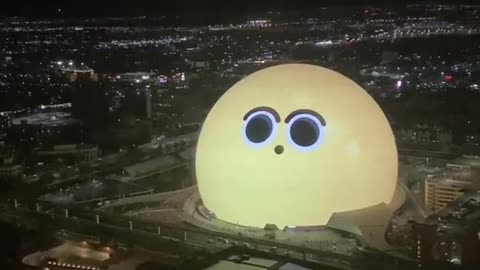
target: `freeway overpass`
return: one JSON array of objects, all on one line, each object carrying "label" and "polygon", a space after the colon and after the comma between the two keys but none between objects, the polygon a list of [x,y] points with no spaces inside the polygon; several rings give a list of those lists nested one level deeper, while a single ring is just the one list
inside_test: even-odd
[{"label": "freeway overpass", "polygon": [[407,156],[411,156],[425,158],[429,157],[430,158],[434,158],[448,160],[458,157],[462,156],[464,154],[458,153],[447,152],[441,151],[435,151],[418,149],[402,148],[398,148],[398,152],[400,156],[404,155]]},{"label": "freeway overpass", "polygon": [[[78,174],[67,177],[60,182],[55,182],[46,186],[42,192],[43,194],[47,193],[76,184],[79,184],[96,178],[98,179],[102,179],[106,176],[121,171],[126,167],[147,162],[150,160],[171,156],[179,152],[185,151],[189,147],[196,141],[198,134],[196,132],[188,134],[182,135],[175,137],[167,138],[157,141],[156,139],[153,144],[147,144],[138,147],[139,152],[143,154],[141,158],[130,158],[125,154],[116,154],[116,156],[110,160],[103,160],[88,164],[85,172],[79,172]],[[167,172],[174,169],[189,166],[192,161],[186,161],[184,162],[180,162],[164,168],[160,168],[144,175],[139,175],[134,177],[133,181],[136,181]],[[165,145],[173,144],[180,141],[187,142],[182,147],[176,148],[172,148],[169,152],[159,151],[158,147]],[[152,156],[147,160],[143,159],[148,154]]]},{"label": "freeway overpass", "polygon": [[[71,177],[65,181],[48,186],[40,193],[45,194],[56,191],[62,188],[66,188],[71,186],[75,184],[81,184],[89,181],[92,179],[100,179],[96,177],[97,173],[102,170],[95,170],[87,175]],[[143,180],[148,178],[167,173],[176,169],[183,168],[190,166],[192,162],[179,162],[167,167],[159,168],[159,169],[144,175],[142,175],[130,178],[124,182],[132,182],[131,184],[135,184],[133,182]],[[120,195],[114,197],[104,198],[99,198],[91,199],[86,201],[76,202],[76,204],[82,204],[91,202],[94,203],[104,200],[115,200],[120,198]],[[149,193],[153,193],[155,189],[146,189],[139,192],[140,194]],[[117,179],[113,177],[105,180],[123,182],[122,179]],[[125,194],[121,196],[131,197],[135,194]],[[114,170],[121,170],[121,168],[118,168]]]},{"label": "freeway overpass", "polygon": [[115,200],[98,208],[98,210],[104,210],[109,208],[143,202],[145,203],[165,200],[173,198],[184,193],[189,194],[195,191],[195,186],[191,186],[184,189],[166,192],[149,194],[137,196],[128,197]]},{"label": "freeway overpass", "polygon": [[[160,168],[148,173],[136,176],[129,177],[126,181],[128,182],[133,182],[145,179],[151,177],[166,173],[175,169],[182,168],[190,166],[193,163],[189,161],[190,162],[182,162],[171,165],[167,167],[160,167]],[[113,180],[117,180],[116,178],[110,178]],[[126,180],[119,180],[120,182],[124,181]]]}]

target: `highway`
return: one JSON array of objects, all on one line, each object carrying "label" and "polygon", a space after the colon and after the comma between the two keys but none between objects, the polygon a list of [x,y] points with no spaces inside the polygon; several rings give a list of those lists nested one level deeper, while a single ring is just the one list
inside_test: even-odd
[{"label": "highway", "polygon": [[[192,146],[186,143],[185,148],[177,149],[172,149],[169,151],[162,150],[161,148],[151,148],[147,147],[140,150],[143,154],[135,158],[129,158],[126,153],[119,156],[115,162],[108,160],[98,160],[91,164],[86,164],[87,167],[82,170],[77,166],[76,168],[81,172],[63,179],[62,181],[47,185],[41,190],[41,194],[45,194],[63,188],[95,179],[103,179],[106,175],[118,172],[122,170],[122,168],[138,163],[147,162],[142,158],[146,153],[153,159],[162,156],[167,156],[182,151]],[[189,166],[191,162],[187,161],[188,162],[183,162],[167,168],[162,168],[158,171],[153,172],[149,174],[137,177],[134,181],[140,180],[152,176],[168,172],[169,171],[181,167]],[[166,139],[156,142],[157,144],[162,145],[168,144],[181,139],[191,140],[191,138],[196,136],[193,132],[192,134],[188,134]]]},{"label": "highway", "polygon": [[462,154],[460,153],[456,153],[437,151],[424,150],[412,149],[404,148],[400,148],[399,147],[398,152],[400,156],[409,156],[427,158],[434,158],[442,160],[450,160],[454,158],[462,156]]},{"label": "highway", "polygon": [[[187,224],[177,227],[161,224],[150,224],[126,217],[115,215],[109,215],[103,212],[88,211],[73,209],[69,209],[67,218],[64,210],[60,209],[50,212],[41,212],[22,206],[15,208],[10,205],[0,213],[0,217],[8,215],[15,215],[21,218],[34,218],[42,224],[48,224],[57,228],[79,233],[98,237],[108,242],[121,242],[139,245],[145,248],[154,250],[167,246],[173,250],[189,249],[193,248],[211,250],[228,247],[232,245],[289,256],[299,259],[311,261],[339,269],[358,269],[358,262],[366,260],[372,256],[376,256],[382,260],[378,262],[378,267],[370,269],[384,269],[386,263],[394,266],[399,260],[384,254],[380,256],[376,253],[367,253],[357,256],[347,256],[325,251],[321,251],[305,247],[294,246],[283,243],[277,243],[273,241],[248,238],[239,236],[202,230]],[[410,269],[408,268],[389,268],[393,269]],[[99,224],[96,219],[99,215]]]},{"label": "highway", "polygon": [[[102,179],[98,174],[104,174],[107,172],[112,172],[121,170],[121,168],[127,165],[131,165],[131,162],[126,163],[118,164],[113,167],[101,169],[93,169],[90,173],[86,174],[73,176],[59,183],[53,184],[47,186],[38,193],[41,194],[45,194],[67,188],[77,184],[81,184],[92,180],[93,179]],[[128,183],[133,185],[137,181],[153,176],[167,173],[173,170],[191,165],[191,162],[182,162],[165,168],[161,168],[154,172],[131,179]],[[118,199],[120,195],[115,196],[103,198],[105,200],[113,200]],[[139,193],[143,193],[149,191],[153,192],[155,190],[143,190]],[[89,201],[95,203],[99,200],[93,199]],[[81,203],[87,203],[88,201],[84,202],[78,202]],[[115,181],[114,179],[109,181]],[[118,182],[122,183],[121,181]]]},{"label": "highway", "polygon": [[[358,261],[370,260],[371,256],[379,256],[383,259],[378,262],[378,266],[386,266],[380,261],[399,261],[385,254],[371,253],[363,253],[357,257],[342,255],[326,251],[321,251],[305,247],[299,247],[283,243],[279,243],[265,239],[256,239],[204,230],[185,223],[178,226],[173,226],[159,222],[154,224],[138,220],[134,217],[128,217],[110,214],[101,211],[74,209],[68,209],[68,218],[64,209],[52,208],[52,205],[42,204],[39,213],[31,201],[29,207],[26,203],[15,209],[11,203],[2,206],[5,210],[0,215],[11,217],[15,216],[22,217],[35,218],[44,223],[51,223],[59,228],[73,232],[116,241],[120,240],[137,244],[141,239],[145,239],[144,247],[149,248],[149,239],[156,239],[152,242],[164,243],[163,242],[182,244],[182,248],[186,246],[207,249],[225,248],[234,245],[257,250],[286,255],[300,259],[304,259],[323,263],[323,264],[343,269],[357,269]],[[118,169],[130,162],[126,162],[103,168],[94,169],[76,180],[82,181],[99,174]],[[411,149],[399,149],[399,154],[424,157],[432,154],[446,157],[449,153],[422,151]],[[67,181],[48,188],[57,188],[64,185],[70,185],[76,181]],[[188,162],[173,167],[188,166]],[[163,172],[174,168],[166,168]],[[389,268],[393,269],[405,269],[403,268]]]},{"label": "highway", "polygon": [[138,181],[143,179],[161,174],[166,173],[172,170],[179,168],[187,167],[192,164],[190,163],[192,162],[182,162],[184,163],[179,163],[165,168],[161,168],[161,169],[147,174],[136,177],[133,179],[129,181],[133,182]]}]

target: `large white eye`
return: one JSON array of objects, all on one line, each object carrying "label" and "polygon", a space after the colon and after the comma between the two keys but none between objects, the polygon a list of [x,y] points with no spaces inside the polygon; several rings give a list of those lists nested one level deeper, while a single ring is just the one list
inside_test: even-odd
[{"label": "large white eye", "polygon": [[310,152],[316,150],[323,141],[325,128],[319,118],[311,114],[307,113],[302,113],[296,115],[290,119],[287,125],[287,140],[290,145],[299,151],[306,152]]},{"label": "large white eye", "polygon": [[267,111],[260,110],[252,113],[245,119],[243,126],[242,134],[244,140],[247,145],[254,147],[261,147],[266,145],[271,142],[276,132],[277,128],[276,120],[274,116],[271,112]]}]

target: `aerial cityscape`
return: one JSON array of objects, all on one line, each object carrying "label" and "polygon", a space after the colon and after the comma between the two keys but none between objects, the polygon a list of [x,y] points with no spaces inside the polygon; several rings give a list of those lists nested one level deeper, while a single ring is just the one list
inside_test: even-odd
[{"label": "aerial cityscape", "polygon": [[188,269],[478,269],[480,265],[480,47],[480,4],[429,4],[361,5],[357,3],[299,9],[269,7],[216,15],[216,9],[193,16],[168,10],[155,17],[156,9],[125,9],[121,15],[78,15],[71,8],[49,4],[34,17],[35,9],[0,16],[0,237],[4,251],[0,256],[0,269],[113,270]]}]

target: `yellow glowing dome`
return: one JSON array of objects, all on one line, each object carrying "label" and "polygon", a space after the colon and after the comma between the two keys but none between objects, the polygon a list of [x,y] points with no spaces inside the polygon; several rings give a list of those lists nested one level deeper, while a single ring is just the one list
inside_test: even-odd
[{"label": "yellow glowing dome", "polygon": [[266,68],[251,75],[238,82],[221,97],[209,113],[201,130],[196,151],[196,176],[200,195],[205,206],[224,221],[249,226],[263,227],[267,224],[275,224],[280,228],[291,226],[325,225],[333,212],[343,212],[372,206],[384,202],[388,204],[392,200],[396,186],[398,162],[395,142],[389,123],[378,105],[360,86],[337,72],[316,66],[303,64],[288,64]]}]

